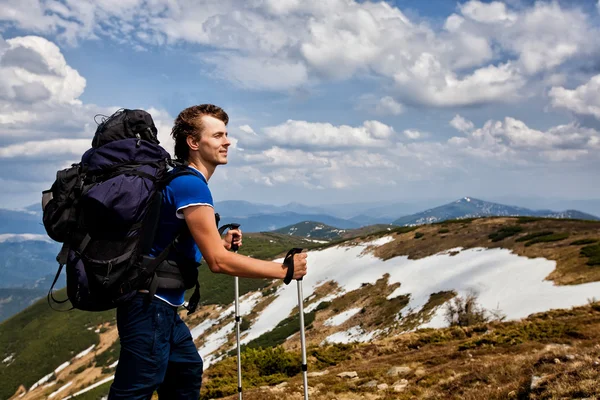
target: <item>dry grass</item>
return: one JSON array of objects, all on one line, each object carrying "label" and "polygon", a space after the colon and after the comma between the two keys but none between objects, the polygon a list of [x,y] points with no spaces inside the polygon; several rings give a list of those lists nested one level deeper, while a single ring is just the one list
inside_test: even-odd
[{"label": "dry grass", "polygon": [[[354,345],[348,353],[349,359],[326,369],[330,372],[323,376],[308,378],[313,400],[346,399],[462,399],[470,400],[491,399],[600,399],[600,304],[593,305],[566,310],[558,310],[534,315],[523,321],[489,324],[473,327],[419,331],[364,345]],[[247,399],[301,399],[302,382],[299,374],[290,380],[284,388],[248,388],[243,396]],[[400,378],[388,376],[387,371],[393,366],[408,366],[412,370],[401,377],[409,382],[404,392],[394,392],[390,386]],[[387,391],[361,386],[371,380],[390,385]],[[337,374],[344,371],[357,371],[358,380],[340,379]],[[317,362],[309,357],[309,370],[313,371]]]}]

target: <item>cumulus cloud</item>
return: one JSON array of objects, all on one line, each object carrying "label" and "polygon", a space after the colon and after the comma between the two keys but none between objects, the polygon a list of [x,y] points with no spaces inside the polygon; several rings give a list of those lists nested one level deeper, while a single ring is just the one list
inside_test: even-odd
[{"label": "cumulus cloud", "polygon": [[450,122],[449,124],[457,130],[461,132],[466,132],[471,131],[474,127],[474,123],[457,114]]},{"label": "cumulus cloud", "polygon": [[[86,86],[86,80],[75,69],[68,65],[59,47],[54,43],[44,38],[35,36],[14,37],[5,41],[0,36],[0,182],[4,182],[5,189],[0,196],[2,204],[14,202],[26,192],[38,192],[49,187],[54,179],[57,170],[68,167],[71,163],[79,161],[82,154],[91,147],[91,140],[97,125],[93,116],[98,114],[109,116],[121,107],[104,107],[83,103],[80,98]],[[147,108],[152,115],[159,131],[159,138],[166,149],[172,153],[173,142],[169,135],[173,119],[167,112],[153,108]]]},{"label": "cumulus cloud", "polygon": [[158,0],[147,2],[143,0],[80,2],[70,0],[63,3],[31,0],[27,3],[11,0],[0,10],[0,19],[21,28],[56,35],[69,43],[102,36],[134,46],[168,46],[183,42],[206,46],[200,57],[216,75],[247,89],[282,91],[310,85],[322,79],[348,79],[358,76],[376,76],[395,90],[393,97],[384,97],[378,105],[380,114],[398,115],[402,110],[401,103],[443,107],[471,105],[517,99],[537,73],[552,71],[569,61],[598,50],[598,45],[588,40],[598,34],[586,14],[576,8],[564,6],[557,2],[536,2],[529,6],[516,8],[499,1],[487,2],[472,0],[459,5],[456,13],[449,16],[441,29],[437,29],[404,13],[387,2],[361,2],[350,0],[316,1],[277,1],[241,2],[233,0],[209,0],[199,7],[193,2]]},{"label": "cumulus cloud", "polygon": [[353,127],[346,125],[335,126],[329,123],[314,123],[303,121],[289,120],[284,123],[276,126],[264,128],[265,137],[270,143],[301,148],[317,148],[322,149],[380,147],[386,147],[394,138],[397,134],[392,127],[375,120],[365,121],[362,126]]},{"label": "cumulus cloud", "polygon": [[596,75],[587,82],[572,90],[561,87],[553,87],[549,92],[549,96],[551,100],[551,104],[555,107],[560,108],[564,108],[580,115],[591,115],[600,120],[600,75]]},{"label": "cumulus cloud", "polygon": [[[465,136],[452,138],[447,141],[449,145],[466,154],[482,158],[492,158],[507,161],[516,161],[520,163],[553,161],[582,160],[594,156],[600,148],[600,133],[593,129],[582,127],[575,123],[556,126],[544,131],[537,130],[529,127],[522,121],[507,116],[503,121],[488,120],[481,128],[464,130]],[[453,121],[459,121],[456,117]],[[457,122],[457,126],[463,126]]]}]

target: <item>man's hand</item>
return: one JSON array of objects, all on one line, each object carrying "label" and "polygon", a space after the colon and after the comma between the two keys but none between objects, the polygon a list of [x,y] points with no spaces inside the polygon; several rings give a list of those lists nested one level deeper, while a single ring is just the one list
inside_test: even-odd
[{"label": "man's hand", "polygon": [[239,229],[231,229],[227,231],[222,240],[223,244],[223,245],[227,250],[231,250],[231,246],[233,241],[233,244],[237,244],[238,248],[242,246],[242,234],[241,229],[237,228]]},{"label": "man's hand", "polygon": [[305,276],[307,272],[307,253],[299,253],[294,255],[294,270],[293,279],[297,280]]}]

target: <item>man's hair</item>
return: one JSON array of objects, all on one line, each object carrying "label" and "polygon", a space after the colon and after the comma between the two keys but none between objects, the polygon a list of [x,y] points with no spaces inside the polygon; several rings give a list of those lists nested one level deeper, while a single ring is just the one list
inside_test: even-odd
[{"label": "man's hair", "polygon": [[171,135],[175,142],[175,146],[174,150],[176,158],[180,160],[187,160],[189,156],[189,147],[187,143],[187,137],[200,135],[204,128],[201,117],[205,115],[211,116],[222,121],[227,125],[229,118],[226,112],[220,107],[210,104],[202,104],[189,107],[180,112],[175,120]]}]

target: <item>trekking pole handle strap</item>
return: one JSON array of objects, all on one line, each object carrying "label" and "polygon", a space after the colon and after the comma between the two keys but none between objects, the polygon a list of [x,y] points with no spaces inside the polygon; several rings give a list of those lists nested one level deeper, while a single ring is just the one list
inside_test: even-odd
[{"label": "trekking pole handle strap", "polygon": [[[240,224],[235,223],[232,223],[224,225],[218,229],[220,235],[223,235],[226,230],[229,229],[238,229],[240,226]],[[238,251],[239,247],[239,246],[233,243],[233,241],[232,240],[231,246],[231,250],[236,251]]]},{"label": "trekking pole handle strap", "polygon": [[[287,285],[292,281],[294,273],[294,263],[293,258],[295,254],[301,253],[303,249],[301,248],[292,248],[287,254],[284,259],[283,265],[287,267],[286,277],[284,279],[284,283]],[[302,278],[301,278],[297,280],[302,280]]]}]

